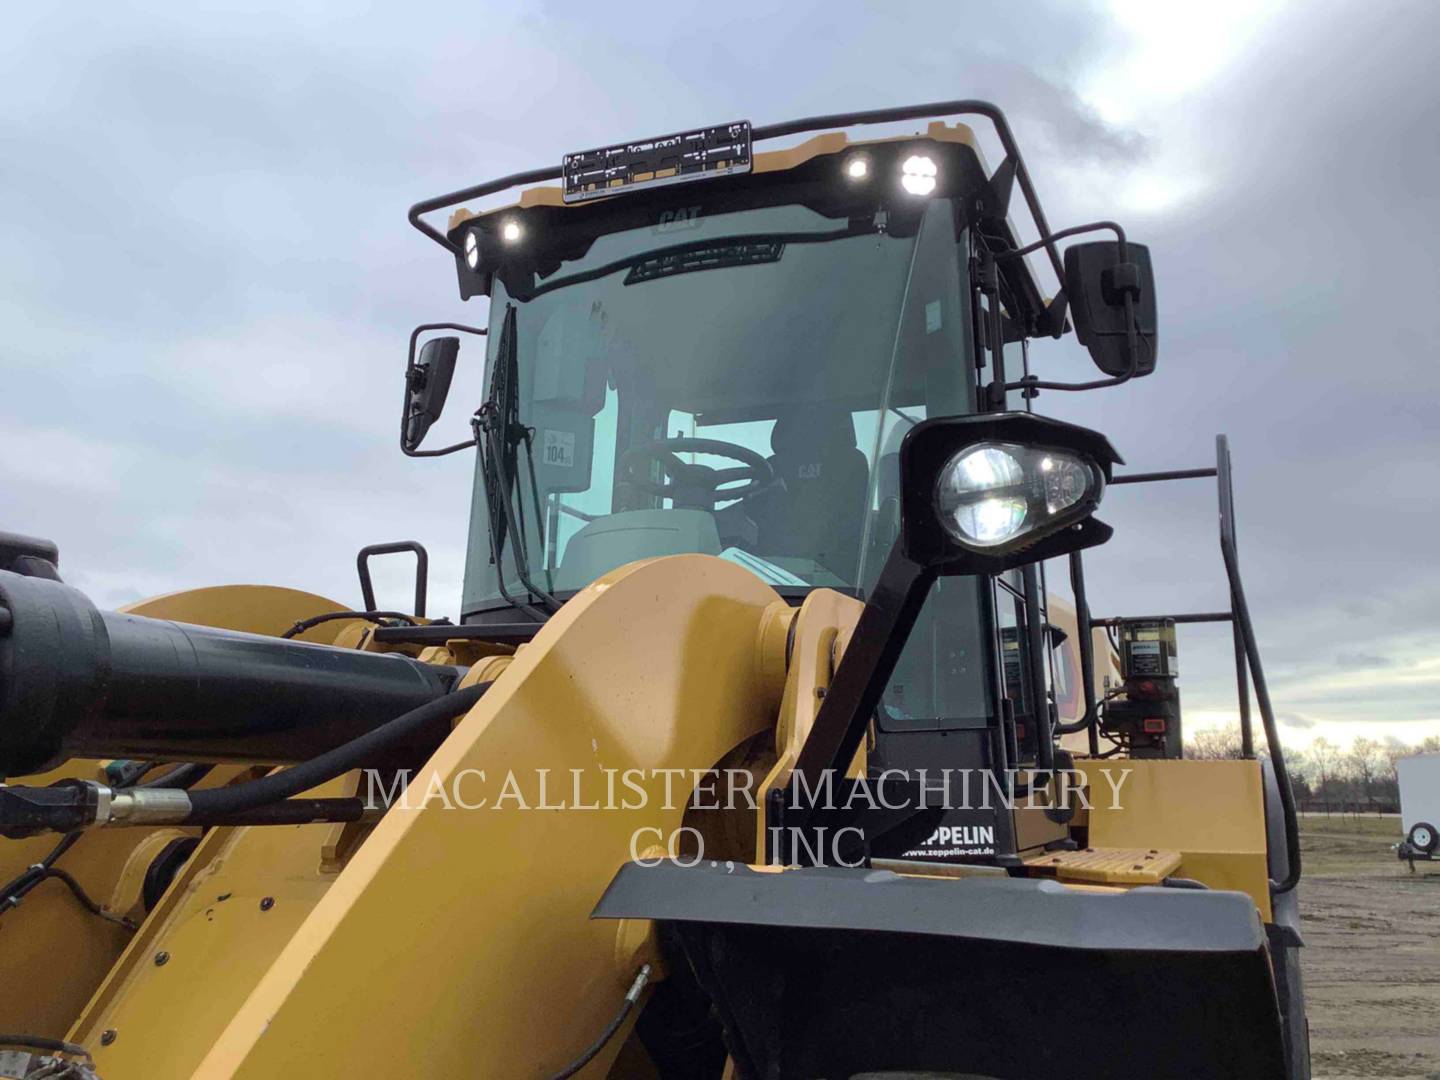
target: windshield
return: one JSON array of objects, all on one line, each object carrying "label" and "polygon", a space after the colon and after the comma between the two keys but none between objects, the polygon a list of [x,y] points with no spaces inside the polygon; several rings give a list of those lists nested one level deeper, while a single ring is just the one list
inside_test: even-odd
[{"label": "windshield", "polygon": [[[927,415],[972,412],[973,398],[952,207],[944,201],[932,203],[916,236],[897,237],[882,231],[883,221],[854,230],[801,206],[768,207],[706,217],[699,214],[598,238],[583,258],[565,263],[524,302],[514,302],[497,281],[491,307],[490,370],[504,340],[505,313],[513,306],[519,420],[534,436],[519,454],[516,485],[532,579],[552,592],[573,592],[607,570],[638,558],[681,552],[706,552],[744,564],[776,586],[859,588],[876,571],[896,532],[894,455],[905,427]],[[476,498],[465,593],[466,613],[504,602],[493,557],[486,499]],[[502,552],[508,592],[523,591],[510,551]]]},{"label": "windshield", "polygon": [[[667,212],[658,224],[600,236],[583,257],[566,262],[516,300],[497,278],[491,304],[488,372],[493,385],[498,357],[507,358],[521,425],[532,433],[515,458],[512,490],[531,582],[563,598],[615,567],[642,558],[689,552],[712,554],[746,567],[785,594],[822,585],[864,595],[899,533],[898,448],[905,431],[921,418],[974,412],[975,376],[967,288],[962,288],[966,247],[948,200],[931,202],[911,236],[889,233],[883,214],[856,225],[793,204],[706,215],[699,208]],[[886,696],[893,717],[985,716],[979,606],[971,579],[950,579],[943,604],[930,603]],[[525,599],[513,538],[502,539],[503,591],[481,469],[477,474],[464,597],[466,617],[507,606],[505,595]]]}]

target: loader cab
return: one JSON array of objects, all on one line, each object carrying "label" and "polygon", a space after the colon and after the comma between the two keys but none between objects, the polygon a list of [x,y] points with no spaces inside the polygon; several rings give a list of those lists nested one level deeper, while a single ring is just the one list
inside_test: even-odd
[{"label": "loader cab", "polygon": [[[898,450],[907,431],[926,418],[972,414],[991,370],[989,355],[979,343],[970,265],[983,241],[975,201],[953,196],[983,189],[985,175],[963,130],[942,127],[935,139],[815,156],[787,170],[577,206],[525,206],[462,222],[451,232],[462,251],[473,231],[477,268],[462,263],[462,286],[489,291],[486,414],[494,424],[513,414],[509,509],[484,442],[476,470],[463,605],[467,623],[514,622],[517,602],[535,605],[531,584],[563,601],[607,571],[639,559],[694,552],[746,566],[794,604],[821,586],[865,598],[900,531]],[[940,581],[883,705],[897,728],[923,730],[986,726],[1006,670],[1016,677],[1019,582]],[[955,182],[936,197],[875,177],[850,175],[857,161],[896,173],[912,157],[939,161]],[[997,627],[1011,627],[1011,666],[996,653]]]},{"label": "loader cab", "polygon": [[[835,132],[778,153],[749,155],[748,124],[566,157],[563,188],[529,189],[509,208],[452,214],[447,234],[429,233],[454,253],[462,298],[488,297],[485,358],[486,394],[472,421],[477,453],[462,610],[463,622],[478,626],[533,626],[601,575],[634,561],[685,553],[707,554],[744,566],[795,605],[821,587],[868,599],[901,532],[899,450],[909,430],[929,419],[1025,408],[1025,397],[1006,380],[1005,343],[1018,376],[1018,340],[1066,328],[1063,303],[1051,307],[1037,285],[1008,217],[1015,163],[987,170],[969,127],[932,123],[924,135],[853,144]],[[915,737],[889,743],[894,765],[925,758],[950,731],[973,731],[980,760],[1032,758],[1027,742],[1051,715],[1054,655],[1040,643],[1045,590],[1017,573],[937,580],[876,713],[881,730]],[[406,440],[439,414],[428,387],[448,382],[446,365],[415,365],[413,337],[404,450],[425,455]],[[706,146],[685,159],[702,173],[675,184],[655,167],[674,144]],[[1098,364],[1105,358],[1105,305],[1098,300],[1083,319]],[[1011,746],[991,744],[1002,714]],[[1151,310],[1140,314],[1141,330],[1154,334]],[[447,203],[448,196],[411,209],[416,214]],[[743,128],[743,146],[725,140]]]},{"label": "loader cab", "polygon": [[[584,255],[564,263],[527,297],[496,280],[491,300],[487,364],[493,385],[498,365],[513,364],[519,424],[534,433],[518,452],[518,500],[527,516],[524,543],[532,578],[562,599],[617,566],[642,558],[694,551],[737,561],[794,598],[817,586],[862,592],[898,529],[895,454],[903,431],[925,417],[974,411],[972,346],[961,283],[963,255],[951,206],[939,200],[927,207],[908,235],[893,235],[871,221],[854,229],[803,205],[689,211],[680,234],[659,209],[655,222],[598,236]],[[480,469],[463,605],[468,618],[507,608],[490,542],[491,522]],[[517,566],[505,556],[505,592],[524,592]],[[678,234],[696,254],[665,262]],[[734,236],[785,237],[758,241],[754,250],[734,247]]]}]

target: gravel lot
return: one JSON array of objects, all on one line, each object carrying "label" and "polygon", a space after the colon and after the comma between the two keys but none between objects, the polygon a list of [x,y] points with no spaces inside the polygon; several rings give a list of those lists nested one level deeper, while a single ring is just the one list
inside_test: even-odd
[{"label": "gravel lot", "polygon": [[1440,863],[1419,863],[1413,876],[1389,848],[1401,838],[1398,818],[1360,819],[1306,815],[1302,820],[1302,852],[1305,858],[1305,878],[1300,888],[1305,946],[1302,955],[1311,1028],[1313,1073],[1316,1078],[1430,1077],[1440,1080]]}]

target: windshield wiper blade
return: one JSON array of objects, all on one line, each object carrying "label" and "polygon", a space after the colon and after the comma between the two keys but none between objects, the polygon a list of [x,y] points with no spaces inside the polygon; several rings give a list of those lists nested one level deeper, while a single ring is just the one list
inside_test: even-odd
[{"label": "windshield wiper blade", "polygon": [[738,238],[725,240],[704,242],[652,256],[634,264],[622,283],[626,286],[684,273],[738,266],[778,262],[782,258],[785,246],[784,241]]},{"label": "windshield wiper blade", "polygon": [[[518,350],[515,306],[508,303],[491,378],[491,393],[476,418],[476,434],[487,499],[487,519],[492,558],[501,595],[509,603],[541,622],[560,608],[560,602],[534,582],[530,573],[523,507],[517,512],[515,494],[519,444],[524,443],[529,463],[531,488],[537,529],[541,530],[540,542],[543,550],[543,520],[533,462],[532,431],[520,423],[518,411]],[[503,560],[507,531],[512,540],[511,549],[518,576],[529,594],[540,599],[543,611],[510,595],[506,587]]]},{"label": "windshield wiper blade", "polygon": [[[745,245],[778,245],[782,254],[784,247],[794,244],[821,243],[882,232],[884,226],[870,217],[852,219],[845,228],[822,232],[759,233],[680,244],[638,253],[586,271],[579,272],[567,277],[547,281],[528,289],[517,289],[510,294],[518,301],[529,301],[554,290],[599,279],[624,270],[629,270],[643,264],[678,256],[697,250],[716,249],[722,244]],[[695,269],[708,269],[714,267],[706,266]],[[775,260],[765,259],[758,262]]]}]

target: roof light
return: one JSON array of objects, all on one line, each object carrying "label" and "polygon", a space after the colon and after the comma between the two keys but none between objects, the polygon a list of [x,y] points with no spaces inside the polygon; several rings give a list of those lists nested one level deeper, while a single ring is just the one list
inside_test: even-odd
[{"label": "roof light", "polygon": [[473,271],[478,269],[480,258],[479,236],[476,230],[472,229],[467,231],[464,241],[464,258],[467,266]]},{"label": "roof light", "polygon": [[861,154],[857,154],[850,157],[845,164],[844,168],[846,176],[852,180],[860,180],[866,178],[869,172],[869,165],[868,158]]},{"label": "roof light", "polygon": [[922,155],[913,155],[905,160],[902,166],[901,177],[901,185],[908,193],[916,195],[928,195],[936,188],[938,168],[933,158]]},{"label": "roof light", "polygon": [[501,238],[508,244],[513,244],[519,242],[523,235],[523,230],[519,223],[513,219],[504,222],[501,227]]}]

